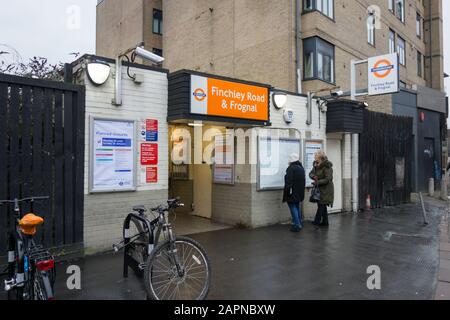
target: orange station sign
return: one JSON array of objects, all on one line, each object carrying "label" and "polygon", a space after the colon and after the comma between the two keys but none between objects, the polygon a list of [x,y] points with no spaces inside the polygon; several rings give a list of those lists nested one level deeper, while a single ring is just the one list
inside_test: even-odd
[{"label": "orange station sign", "polygon": [[195,114],[242,119],[264,121],[269,121],[269,88],[263,87],[235,82],[222,80],[195,75],[191,75],[191,113]]}]

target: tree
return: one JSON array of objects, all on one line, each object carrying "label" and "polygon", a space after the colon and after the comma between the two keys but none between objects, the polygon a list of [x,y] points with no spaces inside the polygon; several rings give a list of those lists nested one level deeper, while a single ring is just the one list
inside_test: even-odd
[{"label": "tree", "polygon": [[[1,59],[2,55],[6,55],[10,53],[5,51],[0,51],[0,73],[3,73],[21,76],[25,77],[41,79],[57,81],[64,81],[64,63],[60,62],[56,64],[49,63],[47,58],[34,56],[34,57],[29,59],[28,63],[16,62],[7,63],[5,60]],[[75,58],[79,56],[79,53],[71,53]]]}]

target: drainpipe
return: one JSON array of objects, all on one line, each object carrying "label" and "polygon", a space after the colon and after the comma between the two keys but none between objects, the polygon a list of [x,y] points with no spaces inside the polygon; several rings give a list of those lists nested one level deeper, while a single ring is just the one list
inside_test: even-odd
[{"label": "drainpipe", "polygon": [[296,54],[296,81],[297,79],[296,85],[297,93],[302,93],[302,86],[301,79],[302,81],[301,66],[301,37],[300,39],[301,31],[301,9],[302,1],[300,0],[296,0],[295,16],[296,32],[295,36]]},{"label": "drainpipe", "polygon": [[359,166],[358,168],[359,162],[358,152],[359,144],[359,138],[358,134],[353,134],[352,137],[352,152],[351,156],[352,160],[351,160],[352,182],[352,208],[354,213],[358,213],[358,182]]},{"label": "drainpipe", "polygon": [[[359,154],[359,138],[358,134],[351,134],[351,168],[352,190],[352,211],[356,214],[358,211],[358,189],[359,161],[358,152]],[[356,63],[353,59],[351,62],[351,100],[356,102]]]},{"label": "drainpipe", "polygon": [[432,37],[432,0],[428,0],[428,7],[429,13],[428,11],[429,21],[429,51],[430,57],[429,55],[430,67],[429,71],[430,83],[430,87],[433,88],[433,73],[432,69],[433,65],[433,56]]}]

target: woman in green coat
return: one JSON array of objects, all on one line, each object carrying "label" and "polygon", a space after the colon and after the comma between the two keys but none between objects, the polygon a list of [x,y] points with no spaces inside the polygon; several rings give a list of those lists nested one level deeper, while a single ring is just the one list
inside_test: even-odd
[{"label": "woman in green coat", "polygon": [[328,227],[329,224],[328,219],[327,205],[328,206],[332,207],[334,200],[333,170],[332,168],[333,164],[329,161],[326,155],[323,151],[318,151],[315,155],[315,159],[314,163],[313,168],[309,174],[309,176],[313,181],[313,185],[318,185],[320,192],[320,200],[318,203],[318,207],[314,222],[312,223],[316,226],[323,226]]}]

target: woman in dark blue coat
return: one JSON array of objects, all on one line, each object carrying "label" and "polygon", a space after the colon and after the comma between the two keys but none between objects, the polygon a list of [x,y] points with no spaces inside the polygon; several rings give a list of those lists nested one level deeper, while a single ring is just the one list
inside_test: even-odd
[{"label": "woman in dark blue coat", "polygon": [[283,195],[283,202],[287,202],[292,216],[292,220],[293,224],[291,231],[295,232],[299,232],[302,227],[302,216],[301,212],[300,203],[304,201],[305,185],[305,171],[299,159],[299,154],[291,154],[289,161],[289,166],[286,171],[285,179],[285,183]]}]

